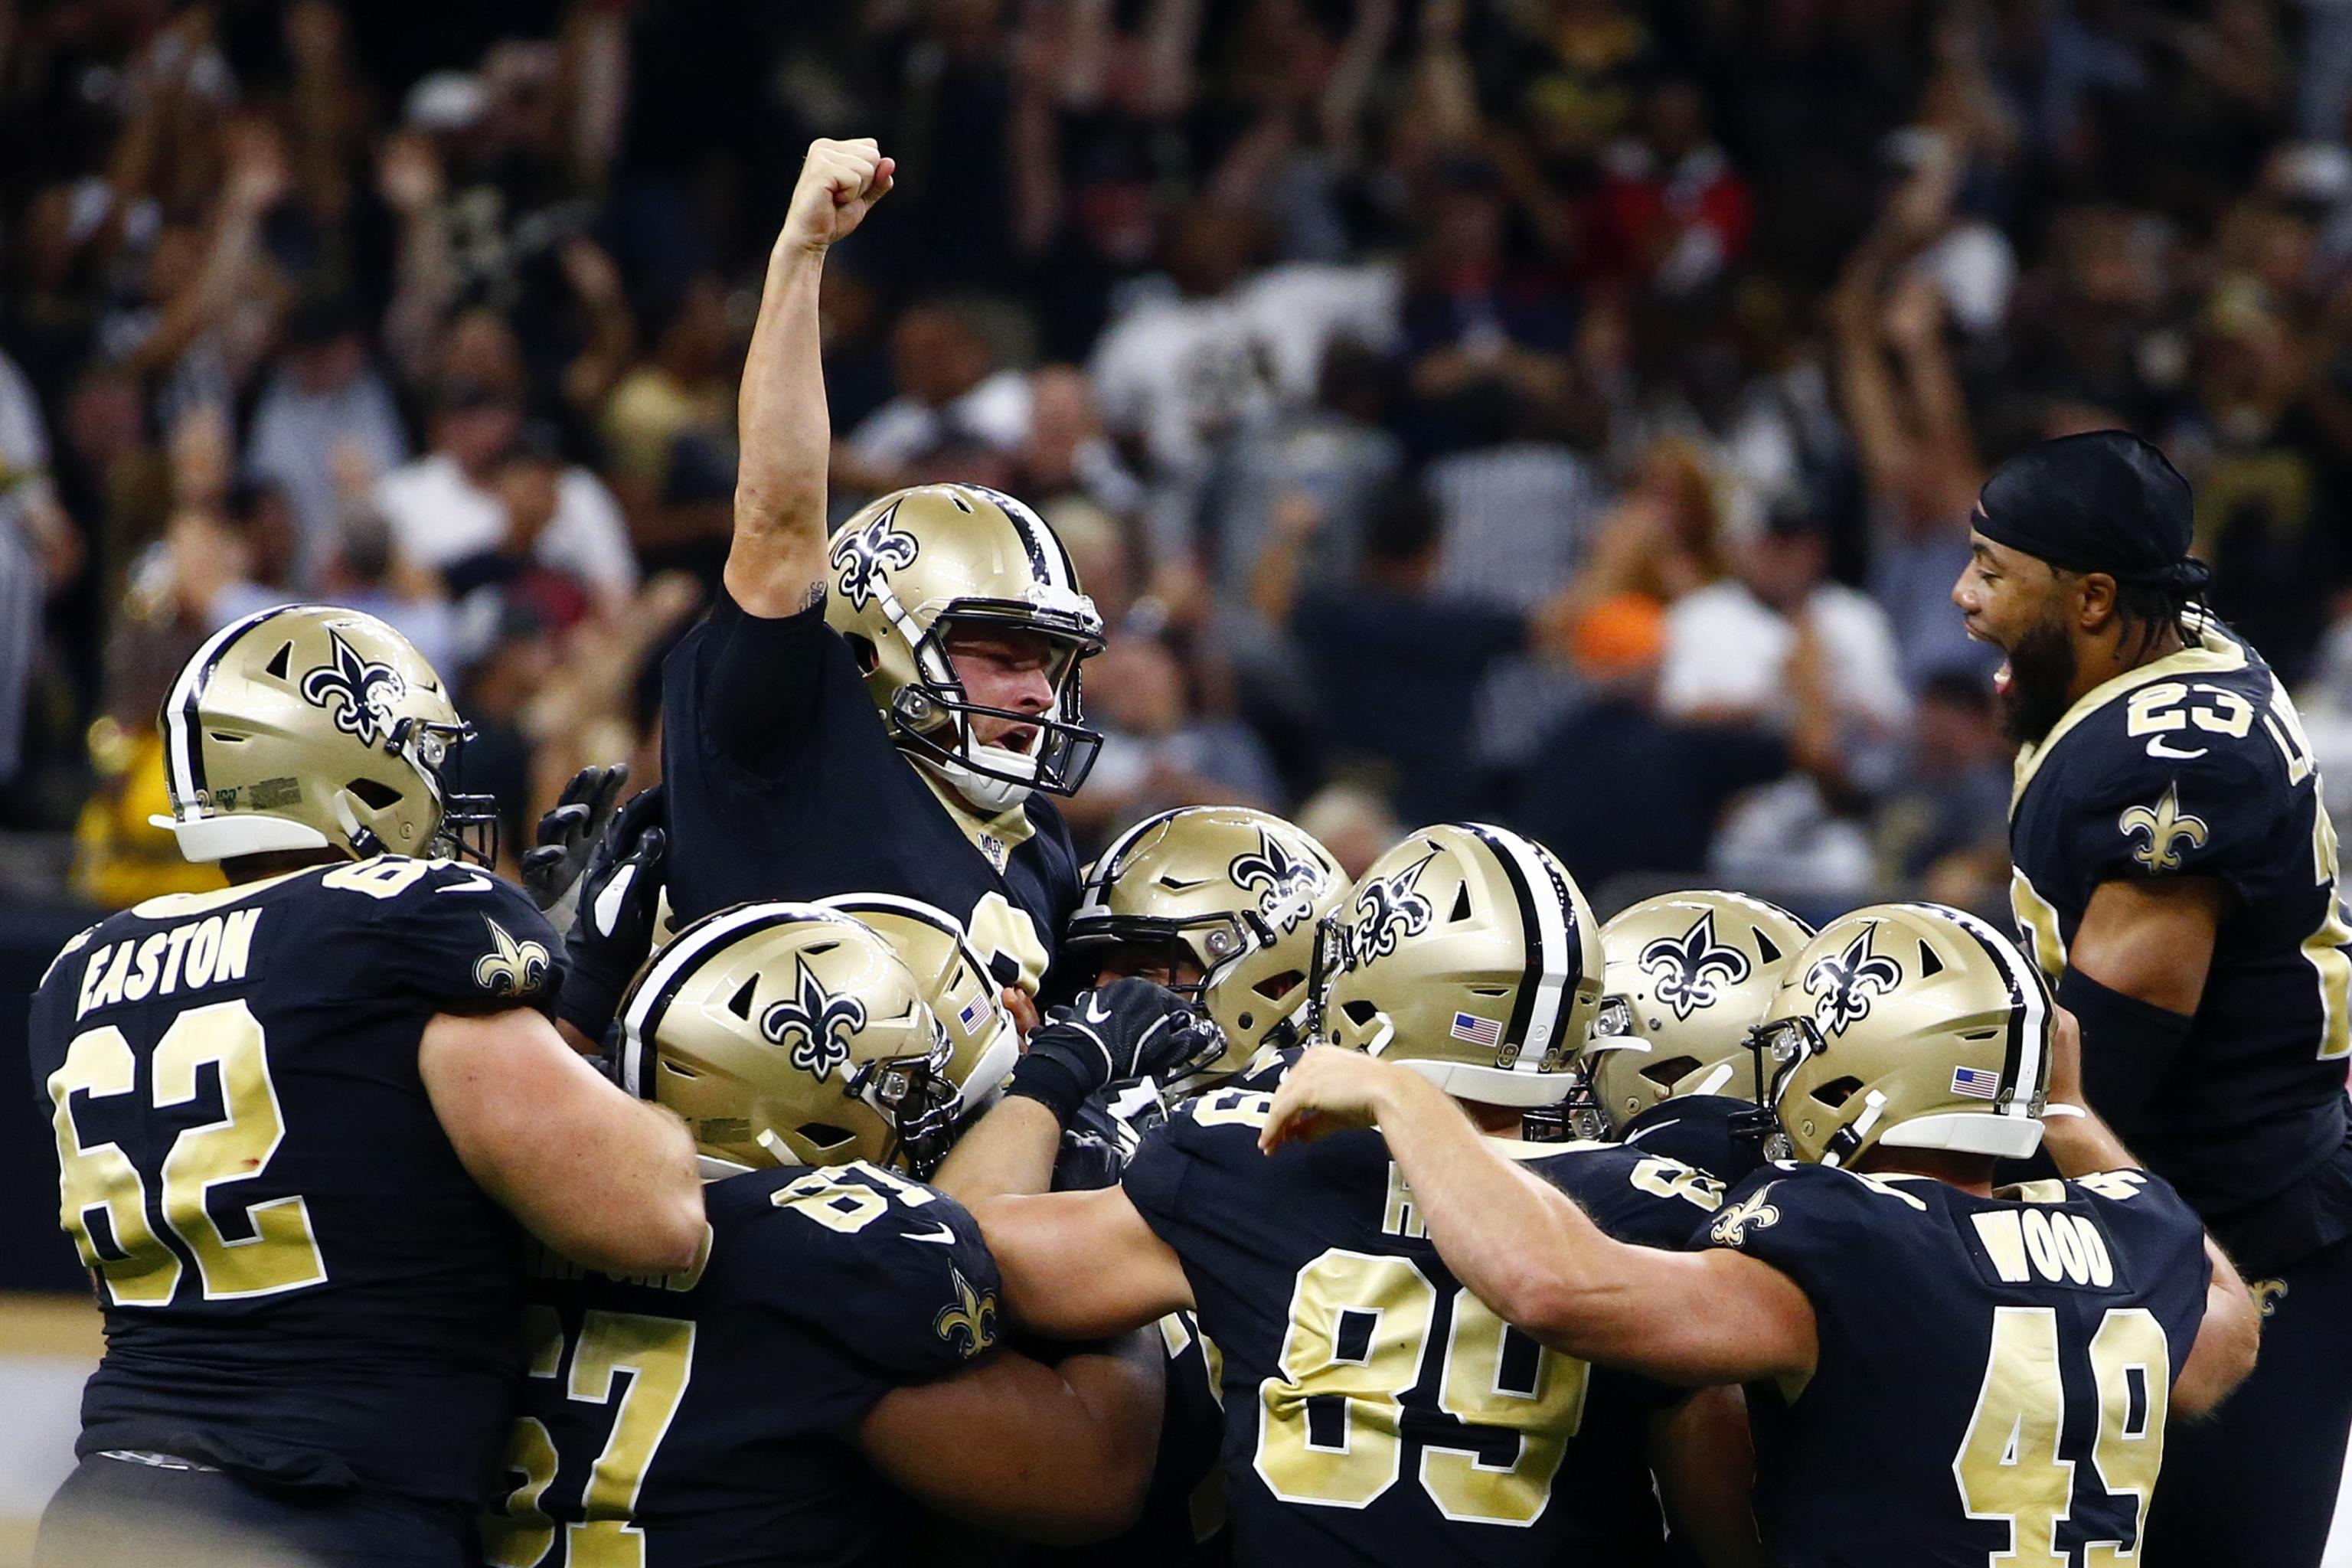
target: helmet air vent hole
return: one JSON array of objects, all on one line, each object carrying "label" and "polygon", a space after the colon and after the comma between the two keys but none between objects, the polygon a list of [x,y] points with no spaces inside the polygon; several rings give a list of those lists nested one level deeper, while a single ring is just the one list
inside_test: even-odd
[{"label": "helmet air vent hole", "polygon": [[1457,886],[1454,902],[1448,918],[1449,923],[1461,921],[1469,919],[1471,914],[1471,902],[1466,881]]},{"label": "helmet air vent hole", "polygon": [[803,951],[807,957],[817,957],[832,952],[840,946],[840,942],[828,941],[811,944]]},{"label": "helmet air vent hole", "polygon": [[1360,1027],[1369,1026],[1379,1012],[1378,1007],[1370,1000],[1359,998],[1342,1004],[1341,1010],[1350,1022]]},{"label": "helmet air vent hole", "polygon": [[1997,1038],[2001,1032],[1998,1029],[1986,1029],[1964,1033],[1960,1037],[1965,1043],[1979,1043]]},{"label": "helmet air vent hole", "polygon": [[292,642],[289,641],[280,645],[265,667],[265,673],[279,680],[286,680],[289,677]]},{"label": "helmet air vent hole", "polygon": [[760,976],[756,973],[747,978],[727,1004],[728,1009],[740,1018],[747,1021],[751,1018],[751,1005]]},{"label": "helmet air vent hole", "polygon": [[1474,986],[1466,987],[1471,994],[1485,997],[1503,997],[1508,995],[1511,988],[1507,986]]},{"label": "helmet air vent hole", "polygon": [[967,514],[976,515],[976,511],[961,492],[950,490],[950,498],[957,508]]},{"label": "helmet air vent hole", "polygon": [[381,811],[392,807],[403,798],[400,792],[376,780],[359,777],[349,782],[345,787],[350,793],[373,810]]},{"label": "helmet air vent hole", "polygon": [[1759,929],[1755,933],[1759,954],[1764,963],[1768,965],[1780,961],[1783,956],[1782,952],[1768,934]]},{"label": "helmet air vent hole", "polygon": [[1811,1098],[1821,1103],[1832,1108],[1840,1107],[1863,1087],[1862,1079],[1848,1075],[1821,1085],[1812,1090]]},{"label": "helmet air vent hole", "polygon": [[1921,978],[1927,978],[1941,973],[1947,966],[1925,940],[1920,940],[1918,946]]},{"label": "helmet air vent hole", "polygon": [[1296,969],[1285,971],[1263,980],[1252,988],[1255,994],[1270,1001],[1276,1001],[1287,994],[1305,980],[1305,976]]},{"label": "helmet air vent hole", "polygon": [[1701,1063],[1696,1058],[1685,1055],[1643,1064],[1641,1069],[1642,1076],[1662,1088],[1667,1088],[1697,1069]]},{"label": "helmet air vent hole", "polygon": [[207,737],[214,742],[228,744],[243,744],[247,742],[248,737],[235,733],[215,731],[207,732]]},{"label": "helmet air vent hole", "polygon": [[795,1131],[799,1137],[821,1152],[824,1152],[851,1142],[856,1135],[850,1131],[833,1124],[813,1121],[800,1125]]}]

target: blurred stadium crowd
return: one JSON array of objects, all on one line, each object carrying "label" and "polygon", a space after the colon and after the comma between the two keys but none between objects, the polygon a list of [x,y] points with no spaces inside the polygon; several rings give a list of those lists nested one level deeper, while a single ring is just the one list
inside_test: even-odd
[{"label": "blurred stadium crowd", "polygon": [[1947,601],[1985,467],[2037,437],[2120,424],[2160,442],[2194,483],[2216,602],[2293,683],[2338,784],[2352,784],[2352,616],[2340,514],[2352,472],[2352,3],[2339,0],[16,0],[0,7],[0,875],[110,905],[209,880],[145,822],[163,803],[152,718],[171,675],[211,628],[287,597],[358,604],[398,625],[441,669],[483,736],[467,783],[501,795],[511,847],[578,765],[625,757],[654,778],[655,666],[714,582],[730,528],[735,384],[767,244],[810,135],[878,135],[900,188],[826,270],[835,508],[931,477],[978,479],[1030,500],[1062,532],[1114,634],[1084,679],[1103,760],[1068,814],[1084,847],[1147,810],[1212,799],[1289,810],[1357,871],[1407,822],[1485,816],[1550,843],[1603,905],[1701,877],[1831,911],[1894,888],[1995,911],[2004,903],[2009,771],[1985,677]]}]

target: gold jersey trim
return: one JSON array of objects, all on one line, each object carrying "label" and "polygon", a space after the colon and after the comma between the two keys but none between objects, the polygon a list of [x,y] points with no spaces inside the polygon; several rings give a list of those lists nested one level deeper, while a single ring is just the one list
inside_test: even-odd
[{"label": "gold jersey trim", "polygon": [[2042,741],[2021,749],[2016,763],[2011,810],[2012,816],[2043,757],[2071,731],[2100,709],[2134,689],[2166,679],[2228,673],[2245,668],[2248,661],[2244,647],[2221,633],[2210,620],[2191,628],[2199,643],[2117,675],[2084,694],[2067,710]]}]

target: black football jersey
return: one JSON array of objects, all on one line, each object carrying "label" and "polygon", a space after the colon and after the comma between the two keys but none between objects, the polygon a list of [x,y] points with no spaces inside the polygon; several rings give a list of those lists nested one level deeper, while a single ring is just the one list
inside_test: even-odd
[{"label": "black football jersey", "polygon": [[1643,1152],[1675,1160],[1705,1172],[1727,1185],[1735,1185],[1766,1163],[1765,1141],[1751,1121],[1762,1114],[1753,1103],[1727,1095],[1685,1095],[1664,1100],[1626,1123],[1620,1142]]},{"label": "black football jersey", "polygon": [[2022,935],[2054,985],[2092,894],[2102,882],[2179,875],[2219,878],[2233,893],[2191,1032],[2142,1116],[2117,1122],[2117,1134],[2185,1197],[2248,1269],[2265,1272],[2352,1232],[2352,1153],[2347,1153],[2345,1080],[2352,1052],[2352,933],[2338,907],[2336,842],[2310,749],[2290,699],[2258,654],[2215,626],[2200,644],[2108,681],[2074,707],[2041,744],[2020,754],[2011,817],[2012,900]]},{"label": "black football jersey", "polygon": [[[1265,1157],[1256,1148],[1272,1095],[1243,1085],[1200,1095],[1146,1138],[1124,1185],[1143,1217],[1182,1260],[1203,1328],[1223,1354],[1225,1487],[1237,1562],[1273,1564],[1425,1562],[1637,1568],[1661,1561],[1663,1527],[1644,1456],[1643,1418],[1676,1395],[1640,1379],[1588,1366],[1508,1327],[1454,1279],[1426,1237],[1412,1195],[1376,1132],[1349,1132]],[[1720,1197],[1720,1185],[1683,1165],[1612,1145],[1515,1145],[1536,1171],[1574,1196],[1610,1233],[1638,1243],[1678,1247]]]},{"label": "black football jersey", "polygon": [[1830,1167],[1783,1163],[1753,1174],[1699,1231],[1697,1243],[1735,1248],[1780,1268],[1806,1291],[1819,1323],[1818,1369],[1799,1392],[1757,1384],[1748,1394],[1758,1453],[1757,1515],[1775,1568],[1982,1568],[1990,1561],[2075,1562],[2087,1542],[2135,1550],[2161,1458],[2168,1393],[2202,1322],[2209,1271],[2199,1219],[2161,1178],[2134,1171],[2010,1188],[1982,1198],[1927,1177],[1869,1177]]},{"label": "black football jersey", "polygon": [[106,1320],[108,1351],[85,1389],[79,1453],[141,1448],[171,1452],[273,1484],[363,1488],[472,1509],[483,1491],[511,1415],[520,1281],[520,1228],[467,1175],[440,1127],[418,1073],[418,1044],[431,1016],[551,1005],[562,948],[537,910],[509,883],[463,864],[385,857],[209,893],[161,896],[95,926],[58,955],[34,999],[29,1034],[33,1077],[62,1163],[62,1221],[90,1266]]},{"label": "black football jersey", "polygon": [[999,1275],[972,1220],[951,1197],[864,1162],[822,1170],[767,1170],[731,1176],[705,1189],[709,1237],[698,1265],[686,1274],[625,1279],[584,1271],[541,1253],[529,1288],[530,1373],[507,1458],[507,1490],[485,1524],[486,1558],[503,1568],[624,1561],[651,1568],[892,1563],[909,1512],[853,1445],[855,1426],[891,1390],[955,1373],[997,1341]]},{"label": "black football jersey", "polygon": [[824,623],[822,605],[787,617],[765,618],[745,613],[721,588],[715,606],[668,657],[664,670],[664,768],[669,835],[668,900],[677,924],[741,901],[878,892],[919,899],[955,915],[1003,983],[1035,991],[1080,895],[1077,859],[1066,825],[1046,796],[1034,794],[1023,806],[1033,832],[1003,852],[1003,870],[969,837],[916,767],[892,742],[845,640]]}]

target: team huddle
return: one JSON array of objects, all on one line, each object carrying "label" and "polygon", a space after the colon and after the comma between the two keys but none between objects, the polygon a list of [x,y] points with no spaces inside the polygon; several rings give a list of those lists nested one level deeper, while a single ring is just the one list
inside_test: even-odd
[{"label": "team huddle", "polygon": [[387,626],[329,605],[264,610],[208,640],[164,706],[173,833],[232,886],[150,900],[68,943],[34,1000],[33,1075],[57,1133],[62,1211],[107,1315],[108,1354],[86,1391],[79,1464],[43,1520],[41,1563],[151,1560],[157,1520],[223,1525],[300,1562],[527,1568],[975,1561],[1497,1563],[1553,1565],[2317,1564],[2352,1415],[2352,1179],[2344,1098],[2352,940],[2336,898],[2336,846],[2295,712],[2265,665],[2197,604],[2182,485],[2154,449],[2112,433],[2037,447],[1988,483],[1959,610],[2011,657],[2000,684],[2022,747],[2013,825],[2020,941],[1958,909],[1879,903],[1822,926],[1733,891],[1669,892],[1601,921],[1557,856],[1505,827],[1437,823],[1407,835],[1355,879],[1297,826],[1243,806],[1186,806],[1131,826],[1084,867],[1050,797],[1079,789],[1093,758],[1079,671],[1108,635],[1052,529],[1013,496],[956,484],[886,495],[828,532],[816,297],[824,252],[889,191],[894,167],[871,142],[816,142],[775,247],[744,377],[735,536],[715,605],[663,668],[663,783],[616,808],[619,775],[591,770],[543,822],[520,889],[477,867],[490,804],[459,791],[467,730],[432,669]]}]

